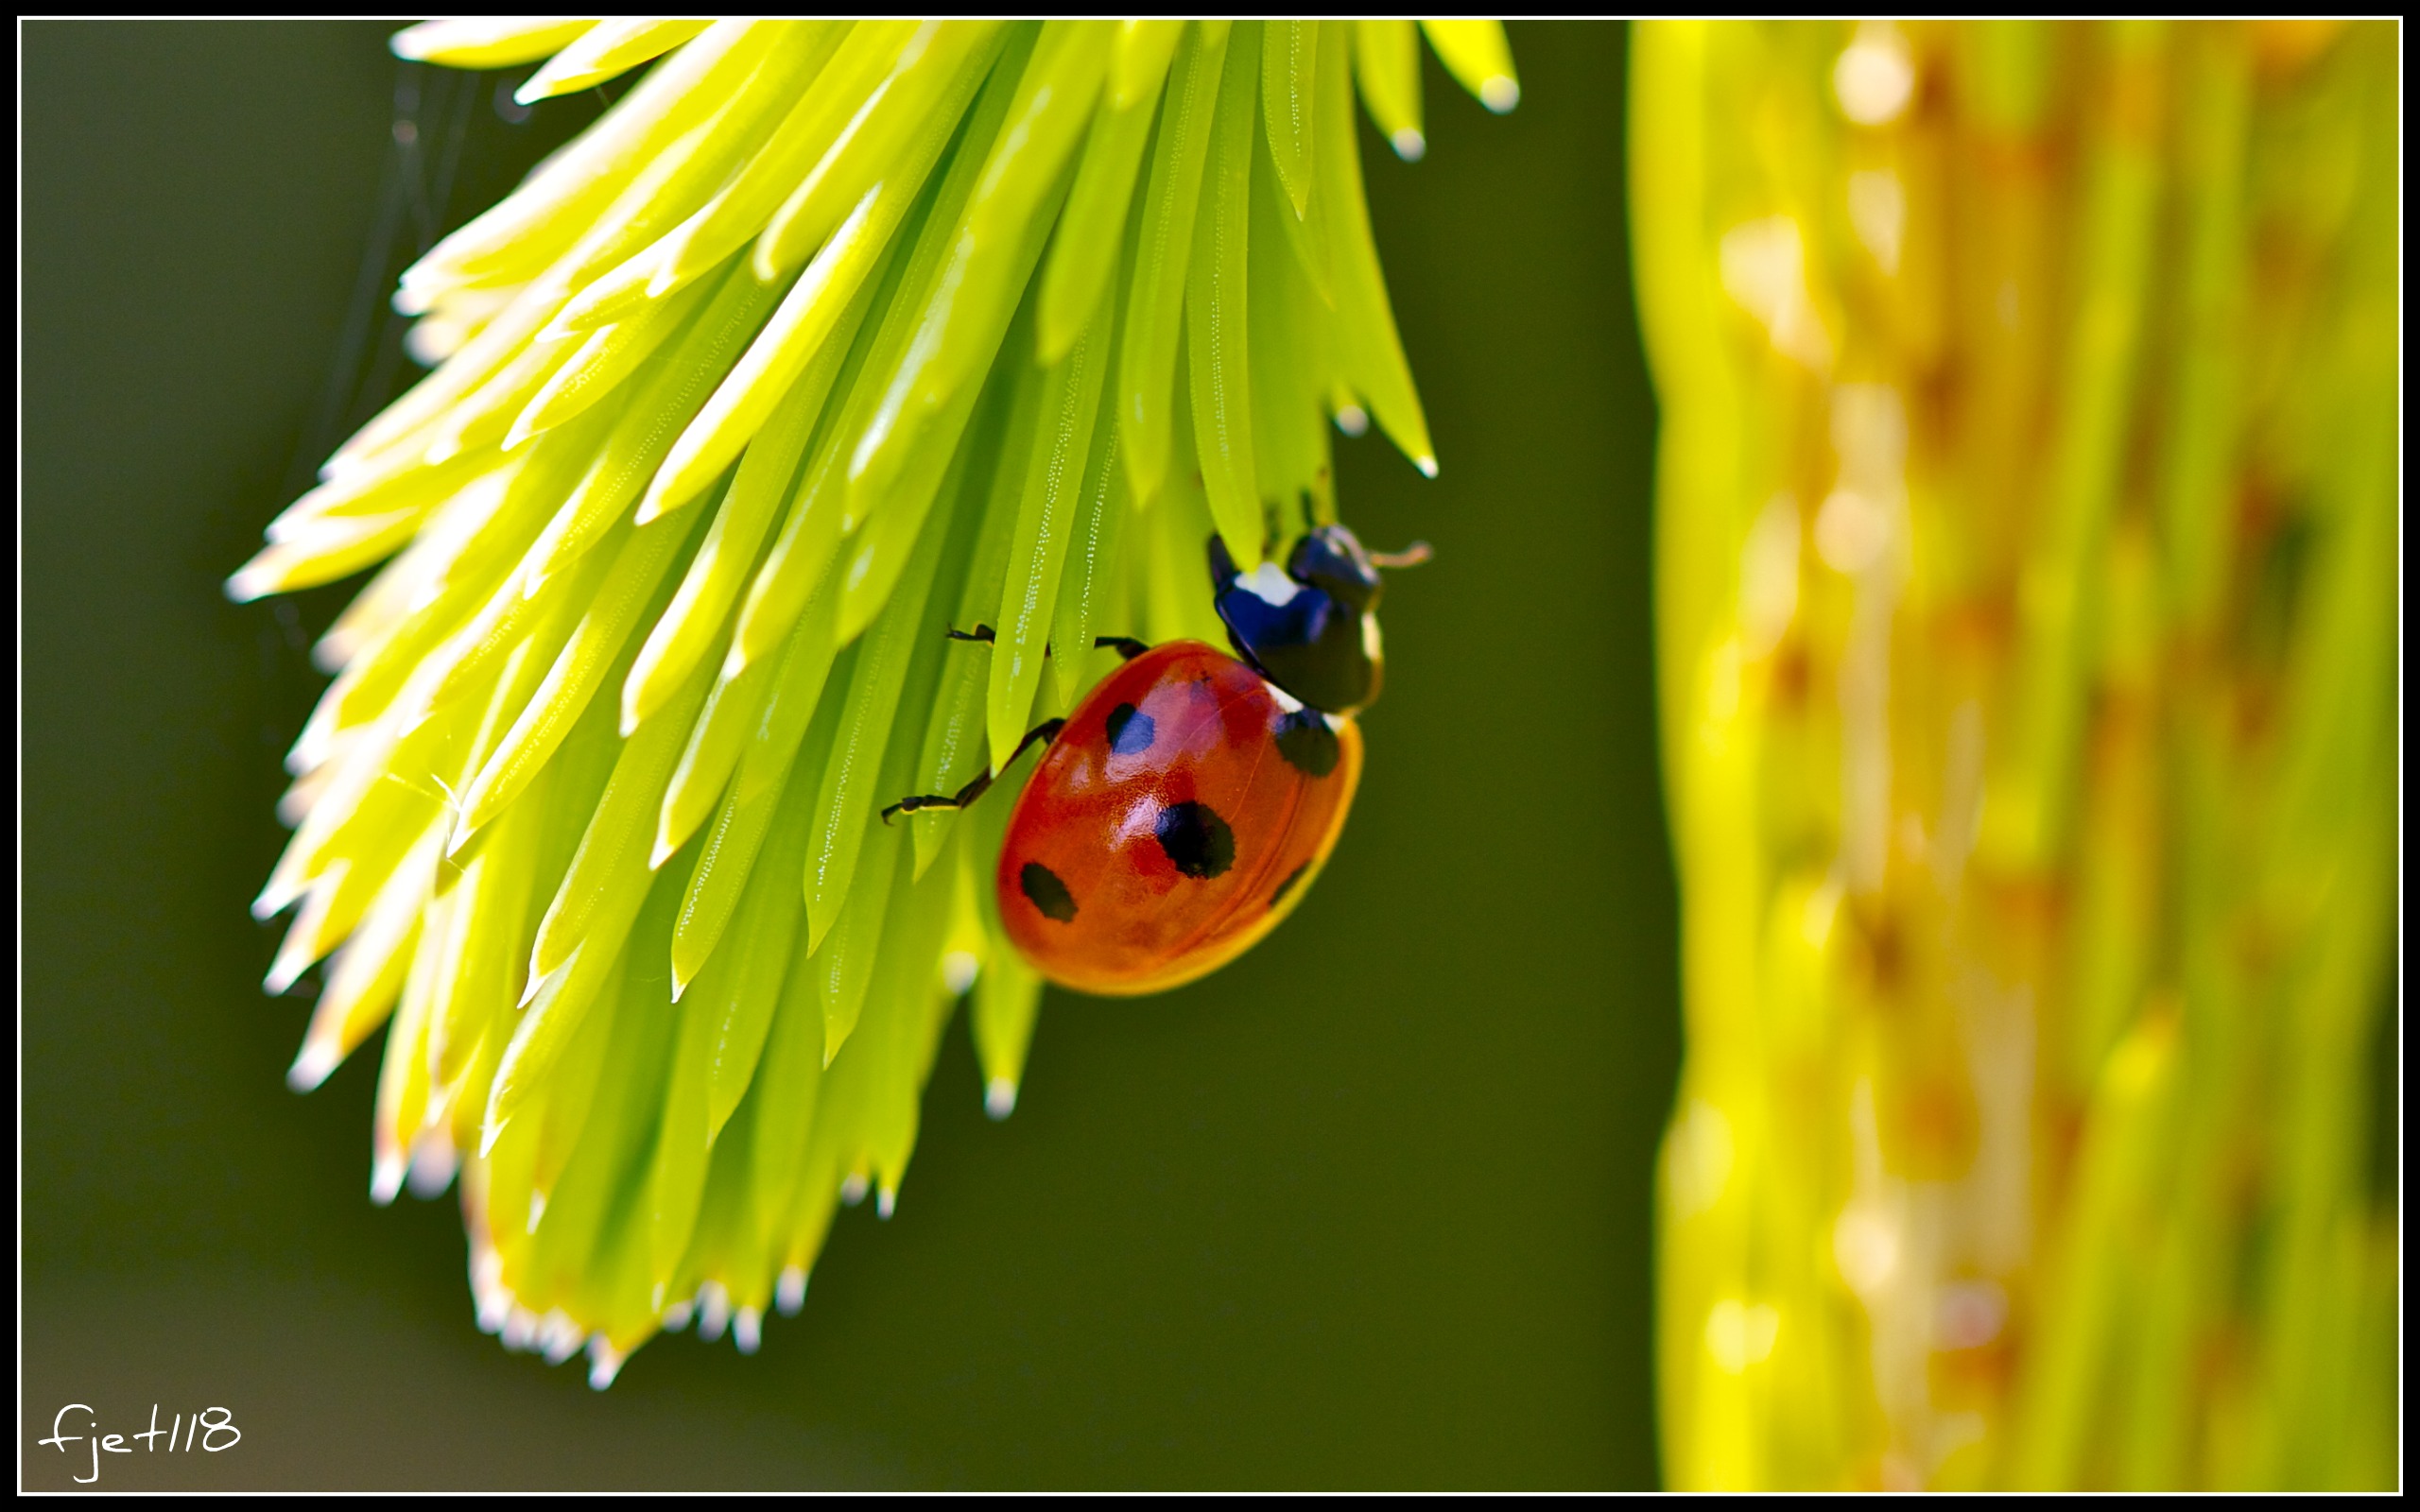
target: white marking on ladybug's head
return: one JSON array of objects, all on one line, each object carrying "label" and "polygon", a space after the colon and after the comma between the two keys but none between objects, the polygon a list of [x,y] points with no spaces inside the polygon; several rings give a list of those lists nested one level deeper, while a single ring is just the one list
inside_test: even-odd
[{"label": "white marking on ladybug's head", "polygon": [[1236,586],[1249,592],[1271,607],[1283,607],[1303,591],[1302,585],[1289,576],[1280,565],[1272,560],[1265,560],[1251,573],[1239,575],[1236,580]]},{"label": "white marking on ladybug's head", "polygon": [[1264,679],[1271,697],[1288,714],[1300,712],[1305,706],[1302,701],[1274,682]]},{"label": "white marking on ladybug's head", "polygon": [[1374,614],[1364,613],[1362,617],[1362,633],[1364,652],[1369,661],[1375,664],[1382,660],[1382,643],[1378,621]]}]

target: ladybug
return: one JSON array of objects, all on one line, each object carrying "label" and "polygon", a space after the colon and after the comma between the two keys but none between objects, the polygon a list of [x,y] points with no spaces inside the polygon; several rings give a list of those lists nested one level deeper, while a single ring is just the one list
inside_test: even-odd
[{"label": "ladybug", "polygon": [[[1375,610],[1382,587],[1379,570],[1427,559],[1425,543],[1399,554],[1372,554],[1342,525],[1323,525],[1300,540],[1284,567],[1271,560],[1242,574],[1216,535],[1207,547],[1215,605],[1236,656],[1191,639],[1152,647],[1117,636],[1097,641],[1127,658],[1064,718],[1042,724],[1019,747],[1046,741],[1047,750],[1021,792],[1008,823],[995,878],[1000,919],[1019,952],[1046,979],[1091,994],[1136,996],[1180,986],[1226,964],[1269,933],[1298,903],[1337,842],[1358,782],[1363,745],[1353,716],[1378,694],[1383,667]],[[990,786],[988,772],[953,796],[909,797],[884,814],[966,805]]]}]

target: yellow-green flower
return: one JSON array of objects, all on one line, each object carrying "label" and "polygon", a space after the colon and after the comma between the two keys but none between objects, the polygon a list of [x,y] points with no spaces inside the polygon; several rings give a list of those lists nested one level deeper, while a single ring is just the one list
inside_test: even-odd
[{"label": "yellow-green flower", "polygon": [[1631,180],[1641,316],[1660,399],[1658,625],[1667,777],[1683,898],[1688,1052],[1662,1172],[1660,1381],[1666,1472],[1681,1486],[2385,1486],[2397,1475],[2398,1220],[2367,1169],[2394,946],[2399,507],[2399,33],[2387,24],[1867,23],[1643,26],[1634,47]]},{"label": "yellow-green flower", "polygon": [[[655,21],[433,22],[397,35],[403,56],[486,69],[546,60],[517,92],[526,103],[653,66],[596,124],[406,272],[396,298],[433,372],[342,446],[228,587],[240,599],[336,580],[386,560],[320,646],[337,677],[292,751],[291,841],[255,908],[296,915],[268,980],[279,991],[327,957],[325,983],[291,1079],[311,1088],[385,1022],[372,1195],[441,1191],[458,1172],[481,1325],[560,1361],[585,1346],[600,1387],[647,1337],[691,1318],[752,1350],[767,1306],[796,1309],[838,1200],[895,1200],[939,1032],[966,991],[994,1115],[1013,1106],[1040,986],[1000,936],[984,881],[1007,805],[875,822],[899,795],[955,790],[1091,683],[1097,632],[1167,638],[1214,630],[1200,552],[1213,528],[1246,567],[1336,514],[1326,427],[1377,425],[1426,472],[1436,463],[1390,309],[1362,196],[1354,94],[1405,158],[1422,151],[1418,39],[1412,22]],[[1495,22],[1428,22],[1428,41],[1458,79],[1499,112],[1519,93]],[[997,654],[951,657],[943,626],[995,624]]]}]

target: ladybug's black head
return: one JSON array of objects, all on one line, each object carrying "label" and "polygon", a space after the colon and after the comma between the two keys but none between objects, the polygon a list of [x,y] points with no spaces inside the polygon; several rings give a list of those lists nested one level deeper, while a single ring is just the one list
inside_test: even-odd
[{"label": "ladybug's black head", "polygon": [[1375,611],[1383,587],[1379,568],[1426,558],[1425,547],[1397,558],[1372,556],[1346,526],[1332,524],[1314,529],[1298,542],[1284,567],[1268,560],[1248,575],[1238,572],[1221,539],[1214,534],[1207,544],[1216,608],[1238,654],[1276,685],[1306,705],[1332,714],[1350,715],[1374,700],[1382,681],[1382,647]]}]

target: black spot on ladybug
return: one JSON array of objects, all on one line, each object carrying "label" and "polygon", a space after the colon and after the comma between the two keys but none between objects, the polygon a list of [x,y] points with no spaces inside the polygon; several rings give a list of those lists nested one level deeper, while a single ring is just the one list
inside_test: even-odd
[{"label": "black spot on ladybug", "polygon": [[1077,914],[1077,905],[1064,883],[1056,873],[1038,862],[1028,862],[1020,870],[1020,886],[1025,895],[1045,917],[1063,923],[1071,922]]},{"label": "black spot on ladybug", "polygon": [[1141,713],[1132,703],[1119,703],[1111,710],[1105,719],[1105,726],[1113,754],[1124,756],[1136,755],[1149,749],[1156,735],[1155,723],[1151,716]]},{"label": "black spot on ladybug", "polygon": [[1235,860],[1235,838],[1229,824],[1213,810],[1196,801],[1173,803],[1163,809],[1156,822],[1156,837],[1168,861],[1184,875],[1204,880],[1215,878],[1228,870]]},{"label": "black spot on ladybug", "polygon": [[1301,881],[1310,868],[1310,862],[1305,862],[1292,870],[1274,889],[1270,902],[1270,906],[1272,912],[1282,905],[1289,893]]},{"label": "black spot on ladybug", "polygon": [[1340,758],[1340,741],[1325,717],[1314,710],[1304,708],[1286,713],[1276,724],[1274,737],[1282,756],[1294,767],[1312,779],[1325,778],[1334,770]]}]

